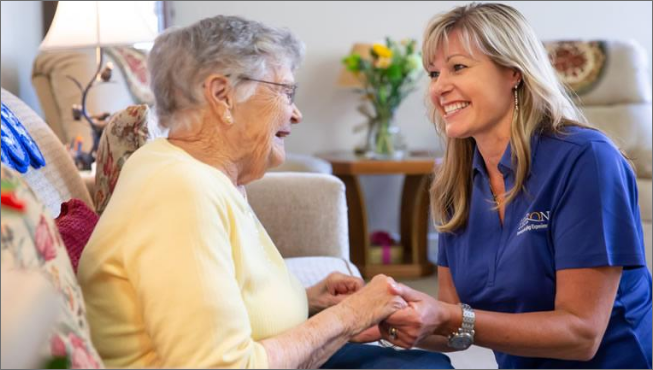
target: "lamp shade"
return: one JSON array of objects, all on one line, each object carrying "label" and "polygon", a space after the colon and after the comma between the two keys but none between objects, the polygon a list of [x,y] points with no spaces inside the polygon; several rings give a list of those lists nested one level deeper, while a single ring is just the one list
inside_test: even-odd
[{"label": "lamp shade", "polygon": [[143,4],[136,1],[59,1],[53,22],[40,47],[41,50],[70,49],[101,46],[124,45],[151,41],[157,36],[157,21],[154,11],[153,2],[145,2],[145,5],[152,5],[150,13],[144,8]]},{"label": "lamp shade", "polygon": [[[343,67],[340,74],[337,85],[340,87],[351,88],[362,88],[363,86],[364,77],[362,74],[358,75],[349,71],[346,67]],[[372,44],[359,43],[355,43],[351,50],[350,55],[355,53],[361,56],[362,59],[369,60],[371,59],[371,54]]]}]

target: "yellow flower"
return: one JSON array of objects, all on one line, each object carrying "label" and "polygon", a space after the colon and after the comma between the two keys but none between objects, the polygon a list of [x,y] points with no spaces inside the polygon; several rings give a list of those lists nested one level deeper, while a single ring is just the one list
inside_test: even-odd
[{"label": "yellow flower", "polygon": [[391,58],[392,56],[392,50],[391,50],[387,47],[385,45],[376,43],[375,45],[374,43],[372,48],[375,53],[381,58]]},{"label": "yellow flower", "polygon": [[374,66],[377,68],[384,69],[388,68],[392,63],[392,59],[387,57],[381,57],[374,62]]}]

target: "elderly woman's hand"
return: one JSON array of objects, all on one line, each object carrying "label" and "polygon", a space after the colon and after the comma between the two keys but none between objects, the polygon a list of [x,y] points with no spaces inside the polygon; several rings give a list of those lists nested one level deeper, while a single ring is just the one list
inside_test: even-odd
[{"label": "elderly woman's hand", "polygon": [[330,307],[339,303],[351,294],[361,289],[364,285],[364,281],[357,277],[343,274],[338,272],[334,272],[317,284],[307,289],[307,295],[309,306],[309,313],[312,315],[319,312],[324,309]]},{"label": "elderly woman's hand", "polygon": [[[393,313],[407,306],[407,304],[400,295],[403,293],[402,289],[392,278],[382,275],[377,275],[364,287],[354,294],[350,295],[338,305],[344,316],[343,321],[349,324],[348,330],[353,339],[365,340],[370,338],[360,338],[359,335],[371,327],[376,325],[382,320],[386,318]],[[365,334],[373,334],[372,330]]]},{"label": "elderly woman's hand", "polygon": [[414,290],[401,284],[402,296],[409,305],[405,308],[398,311],[383,321],[379,325],[379,330],[383,339],[387,340],[396,345],[403,348],[411,348],[417,345],[425,338],[434,334],[441,334],[443,327],[449,320],[450,312],[449,308],[450,304],[441,302],[427,294]]}]

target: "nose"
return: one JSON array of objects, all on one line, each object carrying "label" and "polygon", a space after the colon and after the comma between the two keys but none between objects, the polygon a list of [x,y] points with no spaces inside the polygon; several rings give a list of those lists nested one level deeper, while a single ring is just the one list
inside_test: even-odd
[{"label": "nose", "polygon": [[446,94],[452,90],[453,86],[449,77],[447,73],[444,71],[435,79],[431,80],[430,89],[431,97],[434,103],[439,103],[440,97]]},{"label": "nose", "polygon": [[293,104],[293,111],[291,117],[291,124],[297,124],[301,122],[303,118],[303,116],[301,112],[295,104]]}]

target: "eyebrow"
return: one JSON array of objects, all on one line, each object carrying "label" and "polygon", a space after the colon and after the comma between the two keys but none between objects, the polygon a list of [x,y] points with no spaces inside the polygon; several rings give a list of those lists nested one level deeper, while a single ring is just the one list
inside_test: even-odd
[{"label": "eyebrow", "polygon": [[468,56],[461,54],[457,53],[459,54],[454,54],[450,55],[446,58],[446,62],[447,62],[454,57],[459,56],[463,57],[464,58],[468,58],[469,60],[469,56]]},{"label": "eyebrow", "polygon": [[[458,53],[457,54],[453,54],[448,56],[445,61],[445,63],[448,63],[450,60],[451,59],[457,56],[459,56],[468,59],[474,59],[470,56]],[[433,62],[429,63],[429,67],[433,68],[434,66]]]}]

